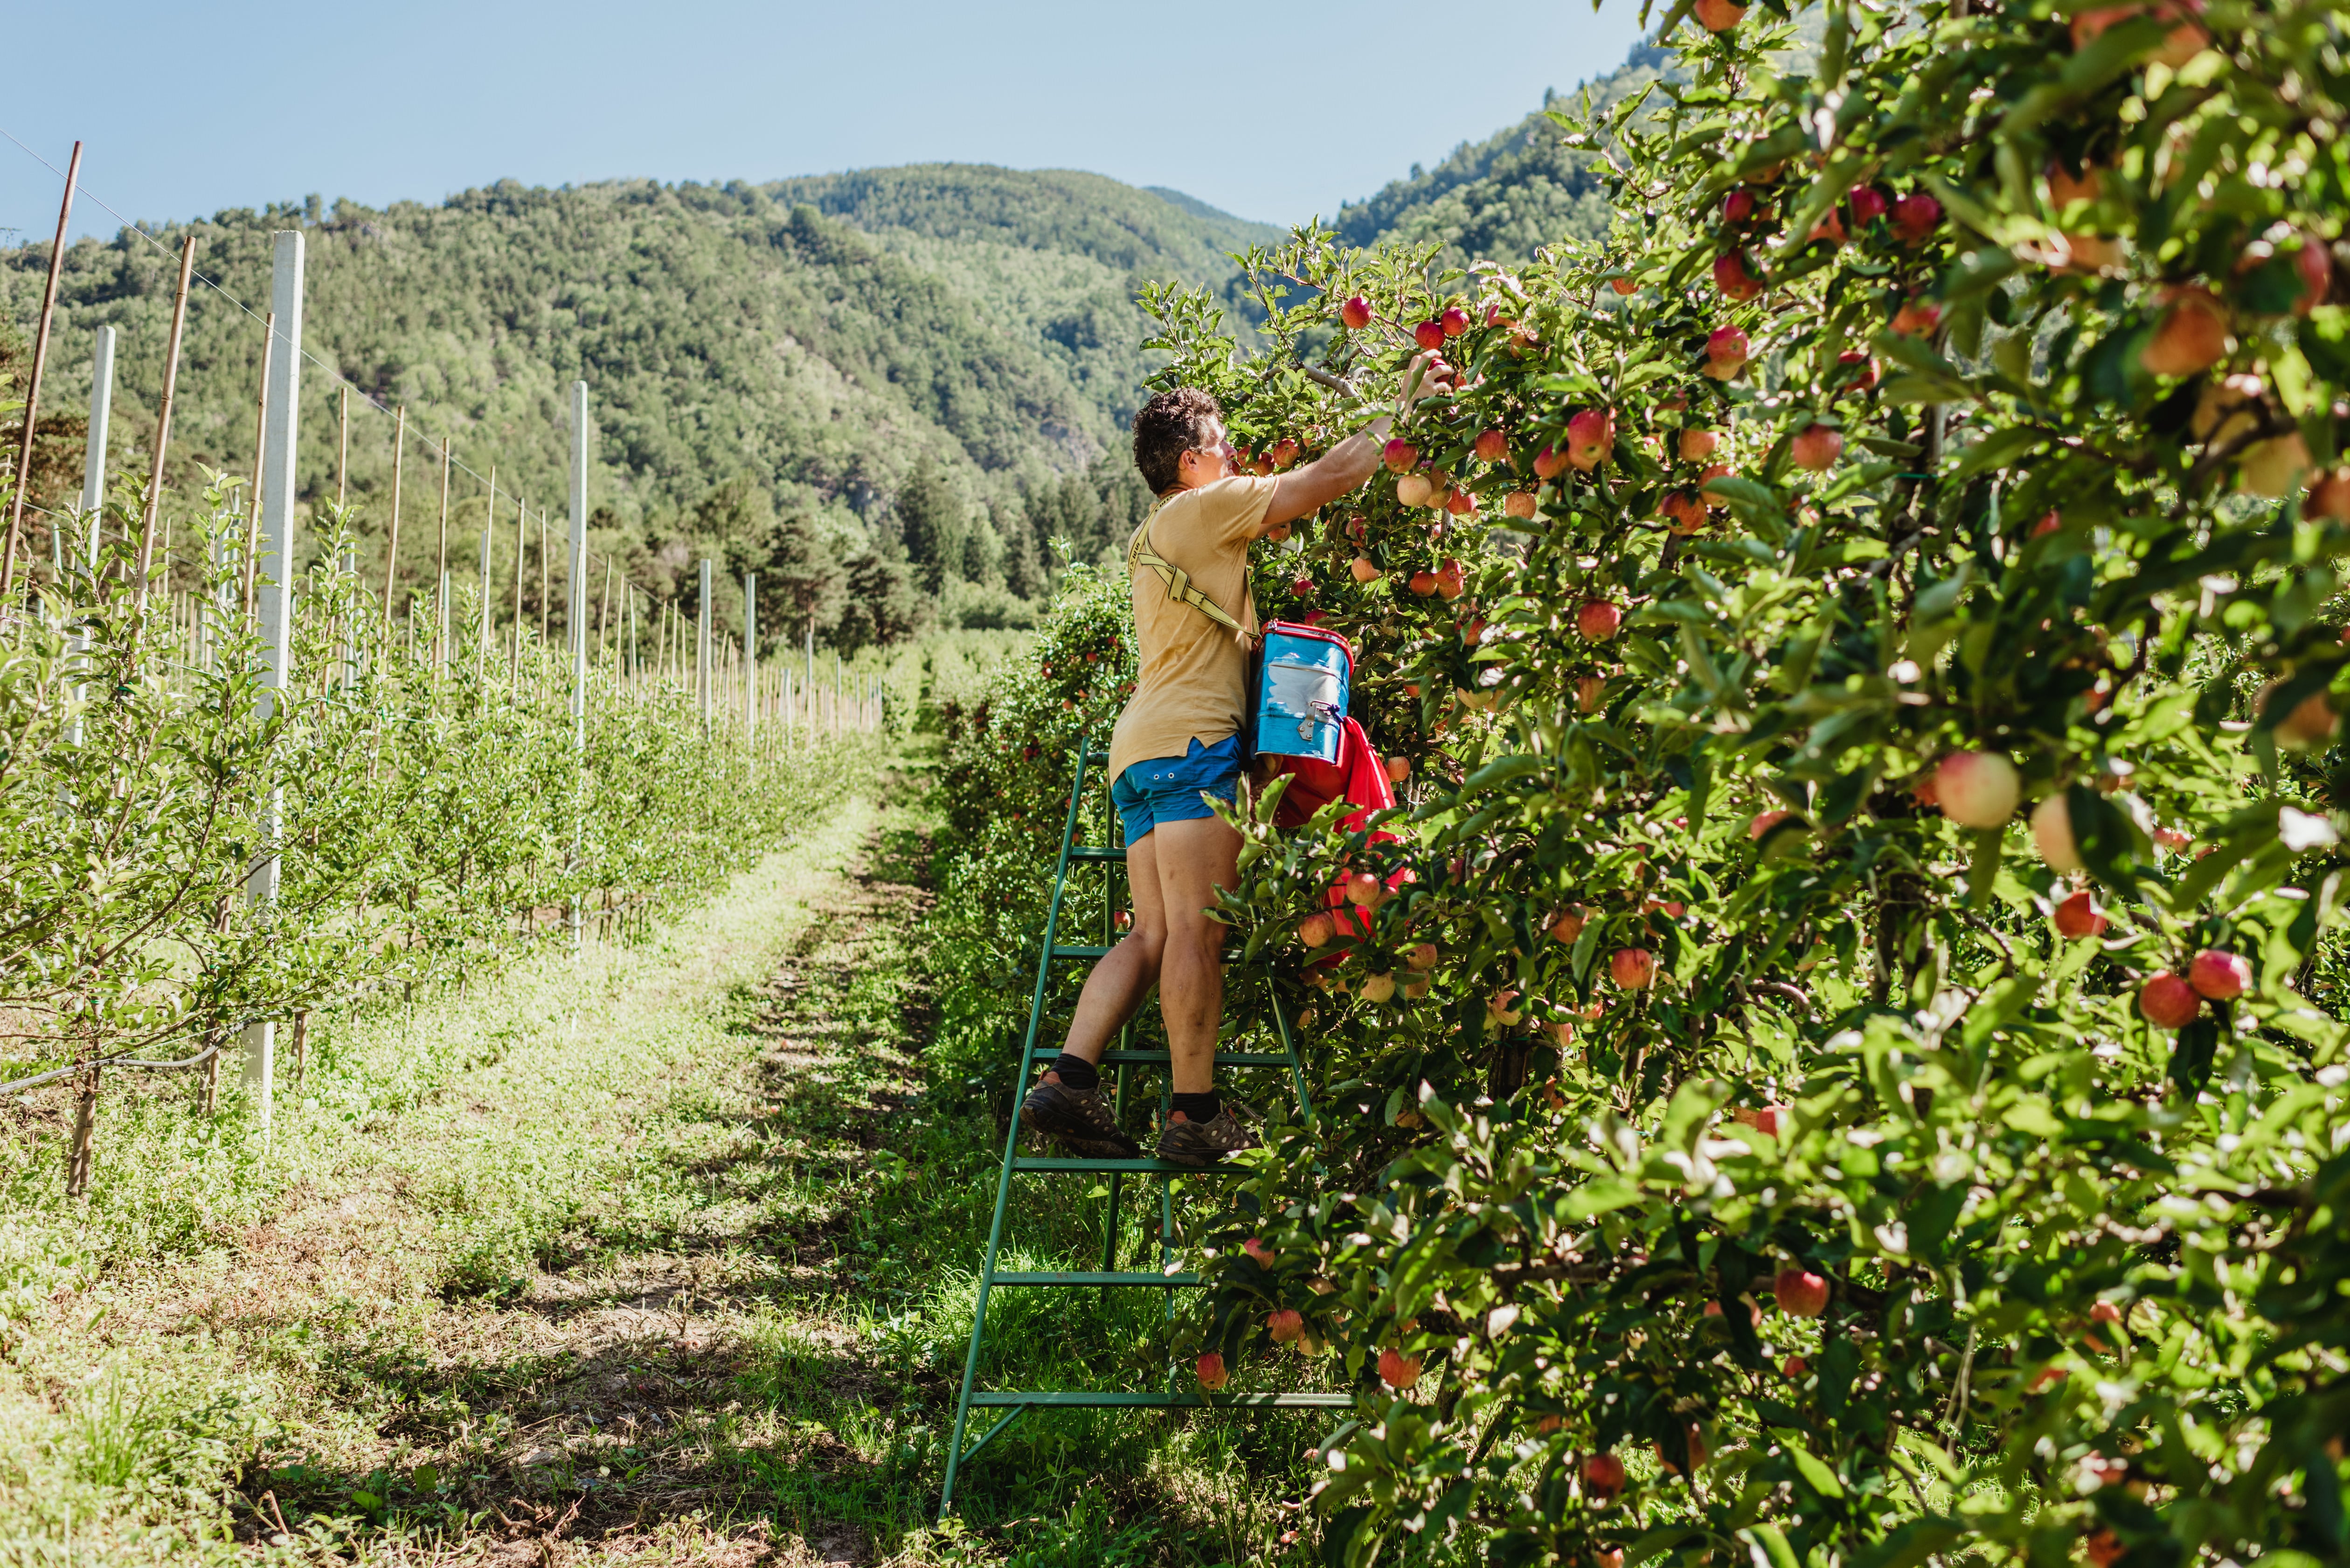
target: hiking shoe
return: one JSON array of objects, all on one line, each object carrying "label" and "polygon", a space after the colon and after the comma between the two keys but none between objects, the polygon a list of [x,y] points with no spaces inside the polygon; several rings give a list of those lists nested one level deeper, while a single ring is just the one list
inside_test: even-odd
[{"label": "hiking shoe", "polygon": [[1170,1121],[1163,1127],[1158,1142],[1157,1155],[1161,1160],[1196,1169],[1207,1169],[1231,1153],[1259,1147],[1258,1140],[1240,1125],[1234,1115],[1235,1102],[1224,1101],[1216,1116],[1205,1124],[1188,1121]]},{"label": "hiking shoe", "polygon": [[1024,1128],[1045,1135],[1070,1153],[1086,1158],[1135,1158],[1140,1154],[1138,1143],[1118,1128],[1110,1104],[1098,1089],[1075,1090],[1049,1075],[1038,1083],[1023,1102],[1020,1119]]}]

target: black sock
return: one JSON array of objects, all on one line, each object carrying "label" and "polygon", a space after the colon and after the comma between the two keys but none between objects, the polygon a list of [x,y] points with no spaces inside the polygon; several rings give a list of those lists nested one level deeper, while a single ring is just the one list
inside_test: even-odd
[{"label": "black sock", "polygon": [[1171,1096],[1171,1111],[1181,1113],[1188,1121],[1197,1124],[1203,1124],[1213,1120],[1222,1111],[1220,1094],[1212,1091],[1196,1094],[1174,1093]]},{"label": "black sock", "polygon": [[1065,1050],[1050,1064],[1048,1071],[1057,1075],[1063,1086],[1080,1091],[1092,1090],[1098,1086],[1099,1077],[1097,1065]]}]

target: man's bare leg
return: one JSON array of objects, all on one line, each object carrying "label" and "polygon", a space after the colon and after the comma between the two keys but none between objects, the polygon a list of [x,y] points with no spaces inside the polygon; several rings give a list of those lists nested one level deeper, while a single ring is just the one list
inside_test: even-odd
[{"label": "man's bare leg", "polygon": [[1217,890],[1235,886],[1240,835],[1222,819],[1211,816],[1160,825],[1151,836],[1160,840],[1158,856],[1160,899],[1166,929],[1159,967],[1160,1008],[1170,1041],[1173,1093],[1202,1094],[1213,1091],[1213,1064],[1223,996],[1222,949],[1229,928],[1205,913],[1216,903]]},{"label": "man's bare leg", "polygon": [[1093,968],[1081,992],[1063,1049],[1091,1063],[1097,1063],[1111,1039],[1138,1012],[1154,987],[1159,984],[1167,929],[1157,848],[1165,829],[1156,829],[1128,848],[1127,862],[1134,919],[1133,929]]}]

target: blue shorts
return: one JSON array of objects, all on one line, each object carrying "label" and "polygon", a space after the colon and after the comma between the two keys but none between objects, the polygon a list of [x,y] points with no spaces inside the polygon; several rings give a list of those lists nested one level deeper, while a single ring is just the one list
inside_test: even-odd
[{"label": "blue shorts", "polygon": [[1133,846],[1151,833],[1157,825],[1210,817],[1215,814],[1204,796],[1212,795],[1229,803],[1235,798],[1237,782],[1243,768],[1237,734],[1206,748],[1194,737],[1184,757],[1154,759],[1131,764],[1112,784],[1111,800],[1123,819],[1127,846]]}]

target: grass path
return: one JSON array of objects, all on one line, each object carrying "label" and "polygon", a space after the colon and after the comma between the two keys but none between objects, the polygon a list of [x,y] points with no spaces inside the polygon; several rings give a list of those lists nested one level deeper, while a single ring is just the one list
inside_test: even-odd
[{"label": "grass path", "polygon": [[[110,1112],[95,1200],[80,1210],[54,1196],[54,1132],[20,1111],[21,1145],[0,1147],[0,1192],[24,1196],[0,1220],[0,1566],[130,1562],[556,1563],[1200,1563],[1253,1561],[1294,1526],[1300,1428],[1069,1413],[1030,1421],[969,1478],[964,1524],[930,1525],[1000,1144],[975,1088],[924,1096],[923,802],[891,774],[647,944],[546,957],[465,993],[324,1034],[302,1096],[289,1096],[267,1159],[239,1115],[204,1124],[177,1085],[153,1083]],[[1104,1319],[1064,1292],[1000,1297],[1003,1366],[1075,1387],[1100,1380],[1104,1349],[1148,1337],[1152,1321]],[[1074,1209],[1048,1212],[1025,1244],[1066,1247],[1096,1221]]]}]

